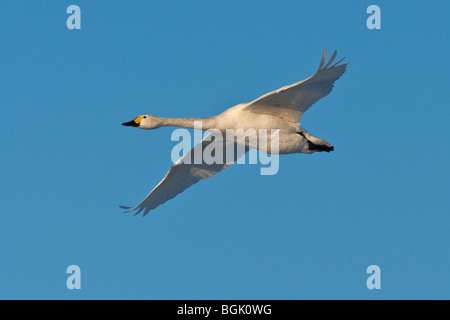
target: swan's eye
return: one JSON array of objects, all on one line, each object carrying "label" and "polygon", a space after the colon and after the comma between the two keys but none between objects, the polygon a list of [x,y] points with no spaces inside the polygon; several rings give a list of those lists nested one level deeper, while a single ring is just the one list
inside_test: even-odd
[{"label": "swan's eye", "polygon": [[146,119],[146,116],[142,117],[145,119]]}]

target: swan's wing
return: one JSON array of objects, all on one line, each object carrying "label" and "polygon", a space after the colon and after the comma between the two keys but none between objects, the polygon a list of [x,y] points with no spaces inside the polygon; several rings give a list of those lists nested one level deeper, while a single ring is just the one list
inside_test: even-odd
[{"label": "swan's wing", "polygon": [[332,65],[331,66],[338,52],[335,51],[326,65],[327,50],[325,48],[320,65],[316,73],[312,76],[304,80],[268,93],[249,103],[244,109],[257,113],[267,114],[277,116],[291,122],[298,122],[303,113],[318,100],[329,94],[332,90],[335,81],[340,78],[346,69],[347,63],[340,64],[345,58],[342,59]]},{"label": "swan's wing", "polygon": [[[172,166],[166,175],[162,180],[147,196],[140,204],[135,207],[131,207],[119,206],[130,211],[137,210],[135,216],[144,210],[144,216],[151,210],[173,198],[194,184],[203,179],[207,179],[215,175],[228,167],[245,153],[249,149],[244,147],[238,147],[236,143],[223,140],[216,135],[212,140],[213,133],[211,133],[181,158]],[[216,161],[212,163],[211,159],[203,156],[199,164],[195,164],[195,159],[194,155],[199,154],[204,155],[205,148],[209,148],[205,154],[215,156],[215,153],[210,151],[214,149],[218,152],[222,151],[222,154],[217,153]],[[234,153],[229,153],[231,149]],[[228,159],[227,157],[227,151],[229,154]]]}]

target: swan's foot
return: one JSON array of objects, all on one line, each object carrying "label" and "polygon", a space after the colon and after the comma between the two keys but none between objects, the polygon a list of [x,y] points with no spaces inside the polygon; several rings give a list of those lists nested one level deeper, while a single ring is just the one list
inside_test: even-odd
[{"label": "swan's foot", "polygon": [[315,144],[308,140],[309,148],[309,150],[314,151],[323,152],[323,151],[327,152],[334,151],[334,146],[323,145],[319,145]]}]

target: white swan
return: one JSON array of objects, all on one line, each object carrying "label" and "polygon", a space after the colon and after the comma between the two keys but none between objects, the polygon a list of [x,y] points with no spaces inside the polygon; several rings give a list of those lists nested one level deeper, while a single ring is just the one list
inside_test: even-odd
[{"label": "white swan", "polygon": [[[203,130],[218,130],[223,132],[227,129],[253,129],[257,131],[261,129],[279,129],[279,154],[300,153],[312,153],[318,151],[332,152],[335,148],[327,142],[312,135],[300,127],[299,121],[302,114],[317,101],[330,93],[336,80],[345,72],[347,63],[340,64],[345,58],[340,60],[332,65],[337,53],[336,51],[325,66],[327,52],[325,48],[318,71],[312,76],[304,80],[268,93],[249,103],[240,104],[230,108],[219,115],[207,118],[164,118],[151,115],[142,115],[129,122],[121,124],[142,129],[154,129],[164,126],[171,126],[189,128],[194,128],[194,121],[201,121]],[[201,152],[208,146],[225,148],[230,147],[236,147],[236,142],[217,139],[210,141],[212,133],[172,166],[164,178],[147,196],[140,204],[135,207],[119,206],[130,211],[137,210],[135,216],[144,210],[144,216],[151,210],[171,199],[200,180],[209,178],[228,167],[231,163],[227,162],[208,164],[204,163],[196,164],[192,161],[186,163],[185,159],[192,159],[197,150]],[[242,152],[236,152],[234,160],[242,156]]]}]

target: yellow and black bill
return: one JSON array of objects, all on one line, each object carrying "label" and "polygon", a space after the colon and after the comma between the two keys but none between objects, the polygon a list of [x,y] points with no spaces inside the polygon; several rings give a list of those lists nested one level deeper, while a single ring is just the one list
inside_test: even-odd
[{"label": "yellow and black bill", "polygon": [[139,127],[141,119],[144,117],[140,116],[131,121],[122,123],[122,125],[126,126]]}]

